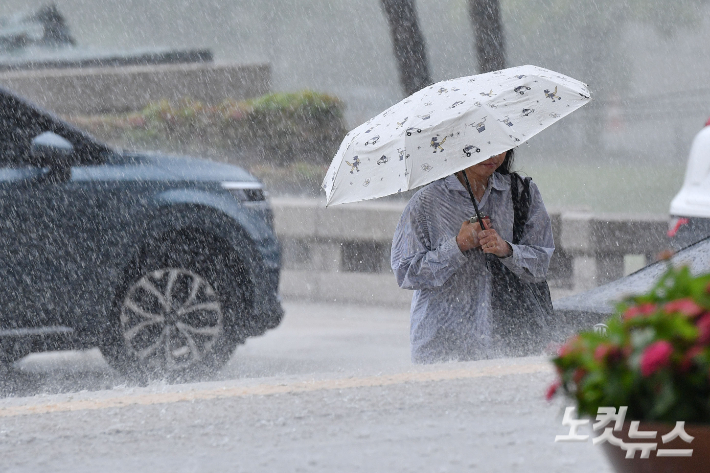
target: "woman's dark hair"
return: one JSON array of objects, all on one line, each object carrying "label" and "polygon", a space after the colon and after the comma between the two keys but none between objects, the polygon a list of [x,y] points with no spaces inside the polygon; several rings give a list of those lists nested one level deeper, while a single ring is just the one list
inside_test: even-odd
[{"label": "woman's dark hair", "polygon": [[507,152],[503,162],[501,164],[495,171],[503,175],[511,173],[513,169],[514,155],[514,149],[507,150]]}]

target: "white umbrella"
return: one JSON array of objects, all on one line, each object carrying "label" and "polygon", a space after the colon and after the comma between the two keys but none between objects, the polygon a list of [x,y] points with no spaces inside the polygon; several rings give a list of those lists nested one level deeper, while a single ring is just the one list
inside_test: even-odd
[{"label": "white umbrella", "polygon": [[589,102],[590,94],[585,84],[567,76],[536,66],[526,65],[483,74],[440,82],[419,91],[374,117],[348,133],[341,144],[326,174],[322,187],[326,193],[326,206],[376,198],[412,189],[457,172],[517,146],[565,116]]}]

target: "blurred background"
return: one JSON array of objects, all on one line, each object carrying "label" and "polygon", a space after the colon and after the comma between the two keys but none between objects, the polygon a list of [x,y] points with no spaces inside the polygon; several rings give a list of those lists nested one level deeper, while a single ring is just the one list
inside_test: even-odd
[{"label": "blurred background", "polygon": [[[531,63],[566,74],[589,84],[593,102],[520,147],[517,168],[537,181],[549,209],[584,209],[598,213],[667,214],[671,198],[680,188],[692,139],[710,117],[710,2],[703,0],[596,0],[499,0],[506,67]],[[210,49],[216,63],[267,64],[271,67],[270,89],[274,92],[295,92],[307,89],[339,98],[344,106],[343,127],[351,129],[406,96],[400,80],[388,18],[379,0],[63,0],[55,2],[77,44],[83,47],[117,50],[157,47]],[[432,82],[480,72],[468,0],[415,0],[414,4]],[[47,3],[41,0],[4,0],[0,5],[0,18],[38,9]],[[306,171],[308,183],[300,194],[315,197],[326,166],[322,163]],[[267,171],[254,165],[276,194],[300,193],[292,186],[280,187]]]}]

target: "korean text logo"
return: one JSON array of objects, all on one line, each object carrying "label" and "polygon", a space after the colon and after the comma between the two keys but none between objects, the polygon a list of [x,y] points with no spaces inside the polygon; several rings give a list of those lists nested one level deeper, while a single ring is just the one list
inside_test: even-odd
[{"label": "korean text logo", "polygon": [[[694,438],[685,432],[685,422],[677,421],[672,431],[659,437],[662,443],[657,442],[658,431],[639,431],[639,421],[631,421],[627,437],[635,441],[625,441],[613,434],[622,430],[628,406],[620,406],[618,411],[613,407],[598,407],[596,421],[591,428],[594,432],[604,429],[600,435],[592,439],[594,445],[602,444],[606,442],[627,452],[624,458],[633,459],[638,451],[641,459],[648,459],[653,451],[657,457],[691,457],[693,449],[679,449],[657,448],[678,438],[690,444]],[[579,428],[590,423],[590,419],[576,419],[575,414],[576,407],[567,407],[561,424],[570,428],[568,435],[559,435],[555,436],[555,442],[586,442],[590,436],[578,432]],[[613,421],[613,427],[607,427]]]}]

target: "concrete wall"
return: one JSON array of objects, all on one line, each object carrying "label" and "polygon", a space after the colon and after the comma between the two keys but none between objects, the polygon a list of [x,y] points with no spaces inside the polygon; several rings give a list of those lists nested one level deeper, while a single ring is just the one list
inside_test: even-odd
[{"label": "concrete wall", "polygon": [[138,110],[149,102],[163,99],[176,100],[189,96],[208,104],[217,104],[228,98],[235,99],[245,99],[265,94],[271,90],[271,67],[266,64],[240,65],[218,65],[210,63],[163,65],[71,69],[51,69],[0,73],[0,84],[56,113],[67,115],[90,114]]},{"label": "concrete wall", "polygon": [[[272,202],[275,216],[275,227],[283,247],[283,270],[280,291],[284,297],[313,299],[322,301],[360,303],[407,305],[411,299],[412,292],[398,288],[389,262],[392,237],[405,203],[371,202],[325,208],[319,200],[275,198]],[[551,214],[556,249],[550,268],[548,280],[554,298],[589,289],[621,277],[631,270],[628,260],[633,255],[642,260],[641,264],[652,262],[656,254],[668,246],[666,218],[613,215],[594,215],[590,213],[563,212]]]}]

